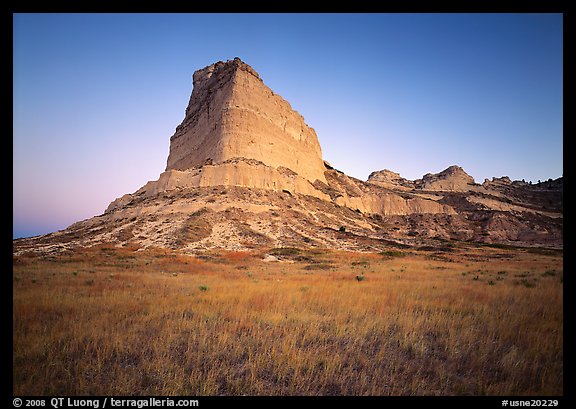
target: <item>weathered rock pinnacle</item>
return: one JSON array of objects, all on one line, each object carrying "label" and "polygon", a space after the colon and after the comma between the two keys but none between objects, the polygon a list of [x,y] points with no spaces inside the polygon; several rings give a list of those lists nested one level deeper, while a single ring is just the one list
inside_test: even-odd
[{"label": "weathered rock pinnacle", "polygon": [[265,85],[255,70],[238,58],[224,62],[217,62],[195,72],[193,76],[193,89],[183,122],[176,129],[175,134],[171,137],[170,150],[166,170],[185,170],[208,163],[218,164],[234,158],[256,160],[274,168],[283,167],[291,170],[312,183],[316,180],[325,181],[321,150],[315,131],[305,123],[303,117],[291,108],[290,104]]}]

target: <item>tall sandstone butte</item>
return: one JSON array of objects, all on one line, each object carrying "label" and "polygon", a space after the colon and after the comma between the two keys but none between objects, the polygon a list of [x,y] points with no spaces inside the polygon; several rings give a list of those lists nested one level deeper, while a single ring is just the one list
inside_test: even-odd
[{"label": "tall sandstone butte", "polygon": [[231,61],[219,62],[195,72],[193,90],[184,119],[172,137],[167,167],[156,181],[150,181],[135,192],[126,194],[112,202],[103,214],[74,224],[62,231],[14,241],[14,254],[23,254],[29,251],[57,252],[100,243],[135,244],[145,247],[166,247],[192,251],[214,248],[251,249],[261,246],[293,247],[306,246],[378,251],[391,240],[399,240],[404,245],[438,244],[437,239],[562,247],[563,189],[562,179],[533,186],[504,177],[480,185],[459,166],[452,166],[437,174],[427,174],[417,180],[408,180],[389,170],[373,172],[367,182],[348,176],[322,161],[321,149],[315,133],[286,101],[266,87],[252,68],[237,58]]},{"label": "tall sandstone butte", "polygon": [[301,115],[294,111],[288,102],[267,87],[254,69],[237,58],[223,62],[217,62],[195,72],[193,76],[193,89],[184,119],[170,139],[170,150],[166,170],[185,170],[211,163],[217,164],[235,158],[245,158],[259,161],[274,168],[286,167],[312,183],[318,180],[326,182],[320,144],[314,129],[308,126]]}]

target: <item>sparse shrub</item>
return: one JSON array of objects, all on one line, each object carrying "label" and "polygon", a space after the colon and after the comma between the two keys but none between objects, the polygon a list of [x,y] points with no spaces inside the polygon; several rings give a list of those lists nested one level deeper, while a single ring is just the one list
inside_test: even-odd
[{"label": "sparse shrub", "polygon": [[339,229],[339,231],[343,233],[346,232],[346,228],[345,226],[341,226]]},{"label": "sparse shrub", "polygon": [[85,284],[89,286],[93,285],[94,283],[94,279],[89,279],[85,281]]},{"label": "sparse shrub", "polygon": [[209,287],[205,285],[201,285],[198,287],[200,291],[204,292],[208,291]]},{"label": "sparse shrub", "polygon": [[525,271],[525,272],[518,274],[515,275],[515,277],[524,278],[528,277],[531,273],[529,271]]},{"label": "sparse shrub", "polygon": [[522,278],[519,283],[523,285],[524,287],[529,288],[534,288],[536,285],[537,284],[533,281],[529,281],[528,279],[524,278]]},{"label": "sparse shrub", "polygon": [[333,268],[333,266],[332,264],[324,263],[314,263],[316,264],[311,264],[307,265],[302,269],[306,270],[328,270]]},{"label": "sparse shrub", "polygon": [[358,282],[363,281],[365,277],[364,275],[358,275],[355,277]]},{"label": "sparse shrub", "polygon": [[546,270],[543,274],[542,272],[542,276],[554,276],[556,275],[556,271],[554,270]]},{"label": "sparse shrub", "polygon": [[495,285],[495,282],[493,280],[489,280],[488,283],[488,285]]},{"label": "sparse shrub", "polygon": [[436,247],[427,245],[425,246],[421,246],[417,248],[417,250],[422,251],[436,251]]},{"label": "sparse shrub", "polygon": [[279,248],[274,248],[269,251],[268,254],[276,256],[293,256],[298,254],[302,251],[301,250],[297,248],[287,247],[277,247]]},{"label": "sparse shrub", "polygon": [[406,255],[403,252],[395,250],[385,250],[378,253],[382,256],[391,258],[394,257],[403,257]]},{"label": "sparse shrub", "polygon": [[479,275],[476,275],[475,278],[474,276],[472,280],[477,281],[479,280]]}]

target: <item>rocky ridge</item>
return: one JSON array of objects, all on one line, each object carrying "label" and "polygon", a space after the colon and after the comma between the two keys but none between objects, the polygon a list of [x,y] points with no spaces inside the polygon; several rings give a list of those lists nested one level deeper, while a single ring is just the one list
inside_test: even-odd
[{"label": "rocky ridge", "polygon": [[367,182],[347,176],[322,160],[321,150],[315,132],[289,104],[267,87],[254,69],[236,58],[226,62],[218,62],[195,72],[193,89],[184,119],[170,139],[170,151],[165,172],[136,191],[113,201],[103,214],[74,224],[64,230],[46,235],[13,241],[15,254],[31,251],[52,252],[109,242],[120,245],[135,244],[141,247],[168,247],[191,253],[213,248],[239,250],[269,246],[323,247],[357,250],[378,250],[388,245],[416,246],[440,240],[448,240],[533,246],[562,247],[563,195],[562,178],[533,185],[503,177],[479,184],[459,166],[451,166],[440,172],[411,181],[388,169],[371,173]]}]

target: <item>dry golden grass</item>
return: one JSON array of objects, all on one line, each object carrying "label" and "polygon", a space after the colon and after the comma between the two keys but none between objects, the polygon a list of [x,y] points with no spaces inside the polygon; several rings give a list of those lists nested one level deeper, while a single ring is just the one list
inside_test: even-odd
[{"label": "dry golden grass", "polygon": [[13,370],[15,395],[537,395],[562,395],[563,376],[562,256],[489,248],[468,248],[448,253],[415,252],[374,254],[287,250],[275,251],[285,262],[267,263],[260,261],[265,252],[206,254],[203,260],[160,250],[137,251],[103,246],[53,258],[15,257],[13,272]]}]

